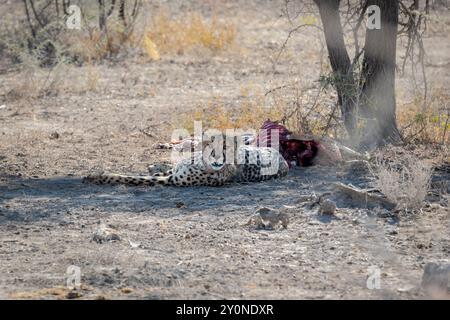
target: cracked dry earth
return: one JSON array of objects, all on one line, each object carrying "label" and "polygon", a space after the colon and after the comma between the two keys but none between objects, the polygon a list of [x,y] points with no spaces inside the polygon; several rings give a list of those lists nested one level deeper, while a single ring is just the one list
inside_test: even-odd
[{"label": "cracked dry earth", "polygon": [[[369,173],[350,167],[315,167],[294,169],[284,180],[216,188],[199,188],[94,186],[81,183],[81,177],[97,169],[121,173],[145,173],[147,165],[169,157],[168,151],[154,149],[153,144],[170,140],[172,114],[182,115],[215,96],[221,96],[225,105],[235,105],[242,99],[239,89],[251,83],[263,91],[292,81],[300,75],[303,83],[312,83],[318,79],[319,63],[305,44],[315,43],[317,34],[307,30],[289,43],[291,55],[280,60],[275,71],[270,57],[276,55],[291,26],[278,16],[284,1],[227,1],[225,10],[219,12],[239,26],[237,44],[246,50],[215,56],[202,55],[162,57],[161,61],[146,64],[126,61],[114,64],[103,63],[95,67],[100,80],[97,88],[91,92],[80,89],[88,71],[86,67],[68,67],[64,72],[73,84],[56,94],[21,100],[8,99],[8,92],[27,75],[5,70],[0,75],[0,220],[0,298],[58,299],[63,298],[167,299],[171,298],[246,299],[352,299],[404,299],[425,297],[419,287],[424,265],[428,262],[449,262],[450,250],[449,207],[433,206],[416,215],[396,218],[383,209],[370,208],[354,203],[333,189],[333,182],[350,183],[365,189],[371,186]],[[439,64],[432,69],[435,81],[448,83],[448,42],[448,32],[444,31],[427,39],[429,60]],[[287,229],[259,230],[245,225],[260,206],[267,206],[288,214],[291,219]],[[318,206],[313,206],[311,199],[326,193],[338,204],[335,216],[320,215]],[[73,265],[81,270],[81,288],[74,293],[66,288],[67,268]],[[103,225],[116,231],[120,241],[93,242],[93,234]],[[374,266],[379,268],[381,277],[380,290],[368,290],[367,281]],[[398,88],[407,92],[408,77],[401,77]],[[196,10],[204,10],[200,2],[188,1],[197,4]]]}]

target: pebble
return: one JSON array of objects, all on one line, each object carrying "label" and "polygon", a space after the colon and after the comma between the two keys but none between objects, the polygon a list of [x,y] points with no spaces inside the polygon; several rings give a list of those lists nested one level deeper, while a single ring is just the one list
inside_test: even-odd
[{"label": "pebble", "polygon": [[93,240],[98,243],[101,243],[113,241],[120,241],[120,239],[121,239],[116,230],[107,227],[103,225],[101,225],[96,231],[93,236]]},{"label": "pebble", "polygon": [[336,211],[336,204],[334,201],[327,199],[325,199],[320,205],[320,213],[326,215],[334,215]]}]

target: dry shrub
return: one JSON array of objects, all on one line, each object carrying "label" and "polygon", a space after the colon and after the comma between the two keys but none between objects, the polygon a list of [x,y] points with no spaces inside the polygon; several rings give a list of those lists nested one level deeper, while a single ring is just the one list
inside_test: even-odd
[{"label": "dry shrub", "polygon": [[398,123],[407,142],[428,143],[436,143],[446,145],[450,144],[450,95],[445,89],[442,88],[433,90],[426,106],[424,103],[423,96],[416,96],[411,102],[398,106],[397,117]]},{"label": "dry shrub", "polygon": [[148,57],[152,60],[158,60],[160,59],[160,55],[158,49],[156,45],[147,34],[143,39],[142,41],[142,45]]},{"label": "dry shrub", "polygon": [[181,127],[193,133],[194,129],[194,121],[201,121],[204,129],[214,128],[219,130],[232,129],[232,128],[245,130],[252,129],[259,129],[266,119],[278,120],[283,118],[284,111],[282,107],[278,106],[265,106],[264,95],[259,93],[251,95],[248,88],[241,89],[241,101],[235,106],[227,104],[219,97],[213,98],[204,105],[197,106],[192,112],[184,113],[182,118],[177,118],[172,120],[174,127]]},{"label": "dry shrub", "polygon": [[150,25],[144,35],[142,44],[145,51],[151,59],[157,60],[161,54],[182,54],[197,49],[208,49],[215,53],[227,49],[233,45],[236,35],[236,29],[232,23],[220,23],[215,15],[207,23],[206,19],[197,13],[189,13],[176,18],[171,18],[166,11],[162,11],[154,16]]},{"label": "dry shrub", "polygon": [[194,121],[201,121],[204,129],[212,128],[223,130],[230,128],[241,129],[259,129],[265,120],[277,121],[285,125],[289,130],[301,134],[335,138],[344,131],[339,124],[338,111],[332,95],[322,94],[318,91],[310,88],[302,89],[295,85],[295,89],[285,87],[279,90],[264,93],[259,89],[249,85],[241,88],[238,102],[234,104],[227,103],[223,98],[215,97],[204,104],[196,106],[193,111],[183,114],[172,119],[173,127],[184,128],[193,133]]},{"label": "dry shrub", "polygon": [[0,31],[0,43],[3,48],[5,56],[8,62],[7,66],[14,81],[6,82],[2,85],[6,93],[6,98],[10,100],[31,99],[38,97],[49,95],[56,95],[61,91],[64,85],[64,79],[67,48],[59,39],[55,39],[54,34],[58,33],[61,26],[60,21],[56,20],[48,23],[43,27],[36,31],[35,37],[32,38],[26,26],[22,25],[20,20],[13,23],[5,24]]},{"label": "dry shrub", "polygon": [[213,16],[209,22],[197,13],[186,14],[176,18],[170,18],[166,11],[162,11],[153,16],[149,25],[143,32],[131,27],[124,27],[120,21],[110,20],[107,30],[101,30],[96,26],[86,26],[86,31],[65,41],[72,44],[70,50],[75,57],[82,62],[98,62],[111,57],[125,56],[131,53],[141,53],[153,60],[159,60],[162,54],[183,54],[198,49],[208,49],[215,54],[232,46],[236,35],[236,28],[231,24],[218,22],[217,16]]},{"label": "dry shrub", "polygon": [[100,80],[100,75],[97,64],[89,63],[82,67],[76,68],[60,60],[57,64],[50,68],[42,68],[39,61],[32,56],[28,56],[27,58],[23,57],[22,62],[16,66],[16,72],[12,73],[5,82],[3,90],[8,101],[27,101],[31,102],[34,99],[58,95],[69,92],[82,92],[95,91],[99,88]]},{"label": "dry shrub", "polygon": [[57,95],[67,87],[67,80],[66,76],[68,67],[63,63],[59,62],[51,68],[42,68],[39,66],[40,62],[35,60],[31,56],[27,59],[22,61],[18,69],[18,71],[6,87],[6,98],[11,101],[18,100],[28,100],[38,98],[45,96],[53,96]]},{"label": "dry shrub", "polygon": [[126,54],[132,51],[139,46],[139,38],[132,29],[125,28],[124,26],[117,22],[118,23],[110,23],[108,30],[103,31],[96,28],[92,28],[85,33],[80,34],[73,39],[69,40],[72,45],[71,50],[76,59],[87,63],[99,62],[105,59],[116,57],[120,54]]},{"label": "dry shrub", "polygon": [[85,88],[86,91],[96,91],[98,87],[99,83],[100,75],[96,66],[90,63],[87,67],[87,72]]},{"label": "dry shrub", "polygon": [[275,105],[279,109],[283,110],[283,123],[291,130],[297,133],[325,137],[340,138],[345,135],[345,131],[341,123],[340,115],[340,111],[336,103],[336,96],[333,90],[328,90],[321,85],[311,85],[305,86],[295,82],[293,84],[282,86],[276,90],[272,90],[268,96],[271,105]]},{"label": "dry shrub", "polygon": [[397,205],[397,208],[407,210],[417,210],[422,208],[430,186],[432,171],[432,166],[428,161],[420,159],[417,156],[410,154],[397,155],[389,161],[385,159],[381,156],[376,159],[376,163],[373,172],[376,178],[375,185],[388,199]]}]

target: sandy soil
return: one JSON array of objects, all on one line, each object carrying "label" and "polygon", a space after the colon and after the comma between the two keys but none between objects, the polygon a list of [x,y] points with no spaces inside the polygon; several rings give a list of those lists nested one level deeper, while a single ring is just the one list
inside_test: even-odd
[{"label": "sandy soil", "polygon": [[[59,94],[30,99],[12,99],[9,94],[27,75],[11,71],[0,73],[0,125],[0,298],[66,298],[69,291],[66,287],[67,268],[73,264],[81,269],[81,287],[77,292],[80,298],[156,299],[183,298],[229,299],[256,298],[306,299],[311,298],[338,299],[365,298],[374,299],[387,298],[400,299],[425,297],[419,288],[424,265],[428,262],[450,262],[450,215],[448,207],[434,205],[415,216],[397,218],[385,210],[354,203],[333,189],[333,182],[349,183],[364,188],[371,186],[370,173],[350,166],[301,168],[293,170],[286,179],[256,184],[230,185],[220,188],[134,188],[86,185],[81,183],[82,176],[99,169],[124,173],[145,173],[149,164],[169,158],[169,151],[154,149],[154,143],[169,140],[174,114],[180,115],[218,95],[231,105],[242,99],[239,89],[250,84],[266,90],[300,76],[304,84],[318,79],[319,65],[317,59],[305,59],[312,54],[306,44],[315,42],[316,32],[307,31],[290,42],[288,51],[300,54],[283,56],[274,70],[270,57],[277,53],[286,36],[289,25],[279,17],[281,2],[252,1],[230,1],[220,7],[219,14],[238,25],[238,48],[217,56],[204,54],[164,57],[158,62],[125,61],[94,66],[100,81],[93,92],[83,89],[88,67],[68,67],[64,70],[66,85]],[[432,49],[428,57],[434,82],[449,87],[449,32],[440,32],[426,40]],[[269,206],[290,214],[288,229],[260,230],[244,225],[259,206]],[[325,193],[338,204],[336,216],[328,217],[318,214],[318,207],[311,205],[312,196]],[[102,224],[116,230],[122,240],[100,243],[93,241],[93,234]],[[381,271],[380,290],[368,290],[366,282],[374,266]],[[406,76],[399,79],[399,90],[408,92]],[[208,9],[193,1],[192,8],[208,13]],[[442,198],[441,205],[449,205]]]}]

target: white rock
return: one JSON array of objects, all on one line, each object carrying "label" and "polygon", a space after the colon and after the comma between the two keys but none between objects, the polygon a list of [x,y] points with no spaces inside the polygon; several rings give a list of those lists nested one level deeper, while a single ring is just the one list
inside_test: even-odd
[{"label": "white rock", "polygon": [[334,215],[336,210],[336,205],[334,201],[327,199],[326,199],[320,203],[320,213],[326,215]]}]

